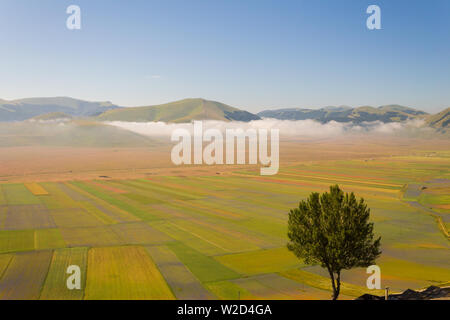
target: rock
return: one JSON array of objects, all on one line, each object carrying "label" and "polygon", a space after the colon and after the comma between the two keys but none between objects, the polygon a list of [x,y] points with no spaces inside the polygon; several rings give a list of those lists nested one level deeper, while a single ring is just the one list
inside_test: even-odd
[{"label": "rock", "polygon": [[[445,287],[441,288],[436,286],[431,286],[426,289],[421,291],[415,291],[411,289],[407,289],[407,290],[400,294],[390,294],[387,300],[421,300],[444,299],[450,299],[450,287]],[[364,294],[355,300],[385,300],[384,296],[377,296],[368,294]]]}]

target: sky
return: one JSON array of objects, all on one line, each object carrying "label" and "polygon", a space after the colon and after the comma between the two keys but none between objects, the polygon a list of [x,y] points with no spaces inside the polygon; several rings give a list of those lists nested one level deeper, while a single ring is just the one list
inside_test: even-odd
[{"label": "sky", "polygon": [[[450,106],[450,1],[362,0],[273,0],[129,0],[0,0],[0,98],[9,100],[30,97],[67,96],[94,101],[109,101],[122,106],[138,106],[158,104],[191,97],[199,97],[218,101],[253,112],[271,108],[301,107],[306,108],[346,105],[350,106],[400,104],[434,113]],[[369,30],[366,25],[368,5],[377,4],[381,10],[381,30]],[[81,10],[81,30],[69,30],[66,26],[68,5],[78,5]]]}]

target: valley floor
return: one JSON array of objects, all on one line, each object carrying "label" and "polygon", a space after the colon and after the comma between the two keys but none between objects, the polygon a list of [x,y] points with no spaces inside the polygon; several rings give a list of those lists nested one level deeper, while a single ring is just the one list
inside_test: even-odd
[{"label": "valley floor", "polygon": [[[0,188],[0,299],[317,299],[330,299],[330,280],[321,268],[303,264],[286,249],[287,217],[289,210],[314,191],[324,192],[332,184],[338,184],[346,191],[353,191],[368,202],[376,234],[382,237],[382,255],[377,262],[381,269],[382,287],[389,286],[393,292],[433,285],[444,285],[450,281],[450,243],[447,235],[450,225],[450,154],[447,141],[413,143],[402,141],[350,142],[340,141],[287,141],[282,148],[282,166],[276,176],[260,176],[255,167],[175,167],[168,165],[164,150],[154,151],[123,149],[72,149],[75,158],[57,148],[37,149],[34,160],[27,157],[32,148],[11,148],[11,152],[2,152],[0,159],[5,165],[0,168],[1,183]],[[364,269],[356,269],[343,273],[342,299],[352,299],[366,293],[383,294],[366,288],[367,275]],[[68,265],[80,265],[82,277],[82,290],[68,290],[66,286]]]}]

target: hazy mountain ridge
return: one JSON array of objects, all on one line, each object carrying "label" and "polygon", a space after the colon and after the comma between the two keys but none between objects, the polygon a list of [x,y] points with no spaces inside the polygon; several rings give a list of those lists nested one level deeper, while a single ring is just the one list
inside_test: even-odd
[{"label": "hazy mountain ridge", "polygon": [[177,123],[189,122],[193,120],[210,120],[233,121],[242,121],[247,122],[253,120],[259,120],[260,117],[249,112],[238,109],[216,101],[212,101],[199,98],[191,98],[160,105],[126,108],[111,110],[105,112],[97,117],[98,120],[105,121],[151,122],[158,121],[166,122]]},{"label": "hazy mountain ridge", "polygon": [[427,118],[426,121],[427,125],[428,125],[437,129],[440,131],[446,132],[447,130],[446,129],[450,127],[450,107],[438,113]]},{"label": "hazy mountain ridge", "polygon": [[271,118],[281,120],[314,120],[324,124],[331,121],[342,122],[351,122],[357,124],[378,121],[383,123],[400,122],[417,119],[424,120],[424,124],[445,133],[450,125],[450,107],[434,115],[430,115],[423,111],[399,105],[389,105],[377,107],[363,106],[354,108],[347,106],[329,106],[319,109],[290,108],[270,110],[266,110],[255,114],[215,101],[198,98],[192,98],[171,102],[165,104],[139,107],[121,107],[108,101],[102,102],[92,102],[65,97],[55,97],[51,98],[31,98],[8,101],[0,99],[0,122],[13,122],[26,120],[45,121],[55,121],[63,119],[69,120],[83,118],[95,121],[151,122],[188,123],[194,120],[240,121],[247,122],[264,118]]},{"label": "hazy mountain ridge", "polygon": [[11,121],[21,121],[45,114],[56,113],[63,113],[72,116],[83,117],[94,116],[102,113],[108,110],[119,108],[119,106],[115,105],[108,101],[102,102],[93,102],[70,98],[68,97],[52,97],[48,98],[30,98],[8,101],[0,99],[0,121],[6,122]]},{"label": "hazy mountain ridge", "polygon": [[387,105],[375,108],[371,106],[364,106],[353,108],[345,106],[337,107],[327,107],[319,109],[309,109],[293,108],[285,109],[265,110],[256,114],[263,118],[273,118],[283,120],[305,120],[310,119],[325,123],[330,121],[359,123],[363,122],[380,121],[385,123],[390,122],[398,122],[415,119],[425,119],[429,115],[425,112],[411,108],[398,105]]}]

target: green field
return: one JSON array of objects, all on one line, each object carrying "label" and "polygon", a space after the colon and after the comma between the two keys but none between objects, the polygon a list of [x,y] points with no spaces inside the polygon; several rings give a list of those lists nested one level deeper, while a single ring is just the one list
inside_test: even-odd
[{"label": "green field", "polygon": [[[368,202],[376,234],[382,237],[382,254],[377,263],[381,267],[382,286],[389,286],[393,292],[446,283],[450,280],[450,245],[448,234],[450,223],[450,154],[442,153],[433,157],[421,156],[379,158],[374,160],[318,161],[283,168],[274,176],[260,176],[257,172],[241,171],[226,175],[166,176],[153,176],[149,179],[54,182],[23,184],[0,184],[0,299],[289,299],[328,299],[331,295],[330,282],[325,272],[317,266],[307,266],[286,249],[287,213],[312,191],[326,191],[331,184],[339,184],[346,191],[353,191]],[[355,269],[343,273],[342,299],[352,299],[364,293],[373,293],[365,287],[367,276],[364,269]],[[67,266],[79,264],[82,274],[82,290],[66,289]]]}]

